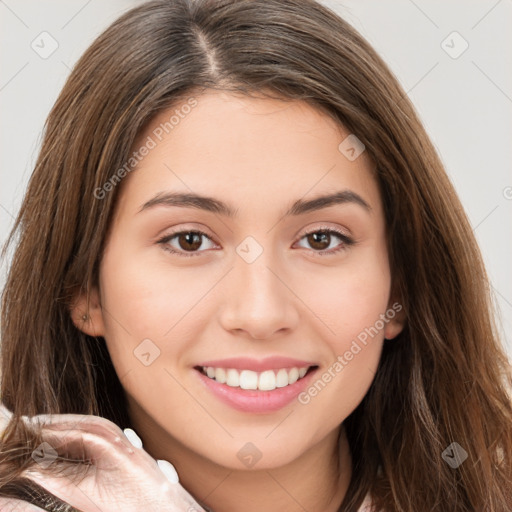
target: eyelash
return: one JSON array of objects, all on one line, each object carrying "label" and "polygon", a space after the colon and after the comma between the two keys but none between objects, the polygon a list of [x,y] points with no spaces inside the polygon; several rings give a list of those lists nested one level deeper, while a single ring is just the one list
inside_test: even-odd
[{"label": "eyelash", "polygon": [[[313,250],[314,255],[325,256],[333,255],[355,244],[354,240],[349,237],[340,231],[332,228],[320,228],[306,233],[299,239],[299,241],[312,234],[316,234],[320,233],[325,234],[333,234],[342,240],[342,244],[338,248],[334,249],[318,251]],[[194,230],[187,230],[179,231],[166,235],[157,241],[157,243],[162,245],[164,249],[172,254],[174,254],[185,257],[192,257],[201,255],[203,251],[199,251],[187,253],[173,249],[168,244],[172,239],[179,235],[192,233],[201,235],[211,240],[209,236],[201,230],[196,229]]]}]

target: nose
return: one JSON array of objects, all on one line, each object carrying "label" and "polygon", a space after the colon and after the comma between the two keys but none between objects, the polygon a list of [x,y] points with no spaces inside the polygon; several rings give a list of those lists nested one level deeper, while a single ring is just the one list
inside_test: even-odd
[{"label": "nose", "polygon": [[265,251],[254,261],[250,263],[239,257],[235,258],[235,266],[228,276],[228,284],[225,290],[225,297],[220,315],[220,320],[223,328],[238,335],[243,333],[253,339],[262,340],[272,338],[278,333],[282,334],[295,328],[299,320],[298,299],[293,292],[287,279],[287,273],[270,258],[270,251]]}]

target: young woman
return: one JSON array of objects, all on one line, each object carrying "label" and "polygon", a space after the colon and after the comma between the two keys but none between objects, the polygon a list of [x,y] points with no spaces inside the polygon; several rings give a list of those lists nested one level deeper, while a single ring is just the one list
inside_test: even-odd
[{"label": "young woman", "polygon": [[512,507],[512,440],[511,367],[496,332],[487,276],[469,222],[438,157],[406,95],[384,63],[354,29],[328,9],[310,0],[154,0],[124,14],[93,43],[73,70],[48,119],[41,151],[13,232],[16,248],[2,302],[2,397],[7,421],[0,446],[0,491],[3,510],[107,510],[322,511],[509,511]]}]

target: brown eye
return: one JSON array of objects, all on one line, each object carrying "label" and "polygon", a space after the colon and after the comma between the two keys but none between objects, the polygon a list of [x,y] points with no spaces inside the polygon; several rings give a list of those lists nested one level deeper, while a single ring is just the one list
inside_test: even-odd
[{"label": "brown eye", "polygon": [[203,244],[203,239],[205,238],[211,242],[211,241],[207,234],[200,231],[194,231],[182,231],[167,235],[158,241],[164,248],[166,250],[172,253],[187,257],[188,256],[194,256],[199,255],[204,251],[198,251]]},{"label": "brown eye", "polygon": [[316,232],[306,235],[307,239],[311,246],[315,249],[324,250],[328,248],[330,244],[330,239],[331,237],[329,233],[323,232]]},{"label": "brown eye", "polygon": [[[300,240],[306,240],[309,246],[313,249],[315,253],[322,256],[334,254],[354,244],[354,241],[346,235],[334,229],[318,229],[318,230],[307,233]],[[328,250],[329,247],[336,238],[342,241],[334,249]]]},{"label": "brown eye", "polygon": [[202,243],[202,235],[198,233],[194,232],[187,232],[185,233],[181,233],[177,235],[177,238],[180,248],[186,251],[193,251],[198,250]]}]

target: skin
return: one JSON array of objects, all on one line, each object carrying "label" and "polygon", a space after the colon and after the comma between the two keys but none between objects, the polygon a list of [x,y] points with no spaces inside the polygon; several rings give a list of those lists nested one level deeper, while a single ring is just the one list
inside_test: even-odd
[{"label": "skin", "polygon": [[[197,98],[198,104],[151,150],[124,180],[101,264],[99,285],[89,297],[78,297],[72,313],[76,325],[89,335],[104,336],[115,368],[128,397],[130,418],[149,455],[172,462],[184,487],[207,506],[221,512],[247,511],[337,511],[350,481],[352,461],[342,424],[367,393],[378,365],[384,338],[392,339],[402,330],[403,320],[399,313],[306,405],[295,401],[277,412],[258,414],[237,411],[222,403],[202,385],[193,367],[202,361],[237,356],[259,358],[281,355],[317,362],[319,376],[330,368],[364,329],[372,326],[393,304],[384,215],[371,160],[365,151],[352,162],[337,148],[349,133],[325,114],[303,102],[246,97],[212,90]],[[162,205],[140,211],[142,206],[157,194],[171,191],[202,194],[222,200],[238,211],[236,219],[198,209]],[[283,213],[296,201],[341,190],[354,191],[368,203],[370,211],[354,203],[339,204],[297,216],[283,217]],[[186,257],[187,241],[177,236],[166,244],[186,255],[170,254],[158,240],[172,231],[206,231],[192,257]],[[340,230],[356,242],[347,246],[334,234],[321,246],[305,235],[326,227]],[[264,251],[252,264],[240,257],[235,249],[250,235]],[[147,367],[133,353],[144,339],[151,339],[161,354]],[[263,454],[260,460],[249,470],[236,454],[249,441]],[[174,108],[157,116],[136,143],[140,144],[174,112]],[[336,443],[341,429],[340,449]],[[87,312],[88,322],[80,320]]]}]

